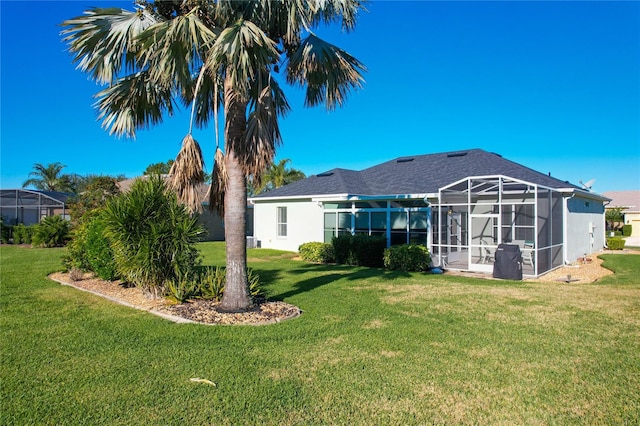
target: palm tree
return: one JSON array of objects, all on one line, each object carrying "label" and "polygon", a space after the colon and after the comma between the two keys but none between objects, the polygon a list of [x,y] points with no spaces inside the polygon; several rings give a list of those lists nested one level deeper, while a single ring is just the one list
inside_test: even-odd
[{"label": "palm tree", "polygon": [[29,179],[24,182],[22,186],[24,188],[32,186],[39,190],[65,192],[74,192],[74,187],[72,179],[70,175],[62,174],[62,170],[67,167],[59,162],[51,163],[46,166],[40,163],[34,163],[33,170],[29,175]]},{"label": "palm tree", "polygon": [[[188,134],[171,170],[173,184],[182,198],[194,209],[200,206],[194,190],[204,177],[201,153],[198,143],[191,137],[191,125],[205,127],[213,120],[217,147],[214,162],[210,203],[224,215],[226,240],[227,280],[222,306],[226,310],[245,310],[251,303],[247,288],[245,222],[247,178],[259,182],[264,171],[272,163],[276,147],[281,141],[278,121],[290,108],[280,84],[280,72],[288,84],[306,87],[305,106],[324,104],[330,110],[344,103],[349,92],[362,86],[364,65],[343,50],[319,38],[312,30],[321,24],[340,23],[345,32],[355,28],[357,13],[364,8],[360,0],[306,0],[302,1],[246,0],[192,0],[150,1],[138,0],[136,11],[95,8],[63,23],[63,34],[78,67],[107,88],[97,94],[99,116],[111,134],[134,137],[136,130],[161,123],[164,117],[173,114],[177,102],[191,107],[191,121]],[[224,112],[224,148],[219,147],[217,133],[218,108]]]},{"label": "palm tree", "polygon": [[283,159],[277,163],[273,163],[269,166],[264,174],[263,174],[260,187],[255,192],[259,193],[280,187],[305,178],[305,174],[299,170],[287,167],[287,165],[291,163],[291,159]]}]

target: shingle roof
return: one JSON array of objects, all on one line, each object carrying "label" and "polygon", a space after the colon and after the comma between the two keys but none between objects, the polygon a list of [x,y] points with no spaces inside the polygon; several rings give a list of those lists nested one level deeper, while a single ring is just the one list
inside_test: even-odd
[{"label": "shingle roof", "polygon": [[606,192],[601,195],[612,199],[611,203],[607,207],[613,208],[614,207],[622,207],[626,208],[630,212],[636,212],[640,211],[640,190],[632,190],[628,191],[614,191]]},{"label": "shingle roof", "polygon": [[501,175],[552,188],[564,188],[581,189],[576,186],[552,177],[503,158],[496,154],[479,149],[440,153],[397,158],[360,171],[341,169],[334,169],[256,196],[255,198],[292,197],[303,196],[341,194],[362,195],[390,195],[435,193],[441,188],[462,179],[473,176]]}]

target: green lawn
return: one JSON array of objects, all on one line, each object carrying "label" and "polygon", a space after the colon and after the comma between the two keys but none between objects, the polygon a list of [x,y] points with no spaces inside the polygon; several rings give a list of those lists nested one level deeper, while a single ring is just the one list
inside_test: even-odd
[{"label": "green lawn", "polygon": [[[61,249],[35,249],[1,246],[0,331],[1,424],[85,424],[89,425],[246,424],[308,425],[317,424],[638,424],[640,420],[640,278],[640,255],[605,255],[606,265],[617,273],[592,285],[508,282],[433,275],[391,273],[373,269],[308,264],[293,260],[289,253],[263,249],[249,250],[249,265],[260,274],[270,297],[294,304],[304,310],[300,318],[266,326],[208,326],[174,323],[50,281],[45,275],[60,268]],[[200,245],[206,265],[224,263],[223,245],[208,243]],[[216,386],[189,381],[195,377],[214,381]]]}]

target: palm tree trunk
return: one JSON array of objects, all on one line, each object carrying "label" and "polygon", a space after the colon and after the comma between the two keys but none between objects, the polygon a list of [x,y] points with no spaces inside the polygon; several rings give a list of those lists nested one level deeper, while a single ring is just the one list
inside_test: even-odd
[{"label": "palm tree trunk", "polygon": [[225,80],[225,111],[226,119],[225,132],[226,150],[225,163],[227,178],[224,202],[224,218],[226,249],[226,282],[221,307],[225,311],[240,311],[248,309],[251,304],[248,288],[247,274],[245,221],[247,202],[245,173],[236,153],[236,147],[243,145],[246,125],[246,103],[233,94],[228,76]]}]

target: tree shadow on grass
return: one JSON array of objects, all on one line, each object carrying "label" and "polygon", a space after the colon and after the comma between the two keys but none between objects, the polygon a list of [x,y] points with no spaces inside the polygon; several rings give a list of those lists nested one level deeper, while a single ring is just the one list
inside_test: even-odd
[{"label": "tree shadow on grass", "polygon": [[339,280],[346,280],[353,281],[374,278],[385,280],[393,280],[399,278],[411,277],[411,274],[403,271],[389,271],[378,268],[369,268],[338,265],[316,264],[305,264],[298,268],[287,272],[295,275],[296,274],[316,273],[310,278],[304,279],[299,281],[294,284],[292,289],[279,294],[270,295],[271,299],[283,301],[281,300],[303,293],[311,291]]}]

